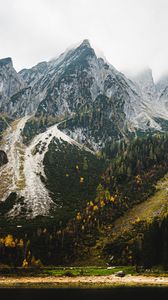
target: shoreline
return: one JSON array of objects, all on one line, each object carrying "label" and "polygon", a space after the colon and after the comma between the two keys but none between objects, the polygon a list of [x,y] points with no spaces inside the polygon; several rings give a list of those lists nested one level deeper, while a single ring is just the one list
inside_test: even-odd
[{"label": "shoreline", "polygon": [[90,276],[62,277],[64,276],[57,277],[53,276],[41,277],[14,277],[0,276],[0,288],[19,288],[23,287],[27,288],[31,287],[36,288],[44,287],[45,288],[76,288],[102,288],[125,287],[143,287],[147,286],[156,287],[168,287],[168,277],[162,277],[160,276],[156,277],[152,276],[134,275],[127,275],[121,278],[114,275],[108,275],[106,276]]}]

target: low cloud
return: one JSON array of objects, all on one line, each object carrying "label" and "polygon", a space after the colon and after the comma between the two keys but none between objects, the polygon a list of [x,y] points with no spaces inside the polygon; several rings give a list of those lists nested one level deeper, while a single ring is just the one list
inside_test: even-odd
[{"label": "low cloud", "polygon": [[167,14],[168,8],[168,0],[74,0],[0,0],[0,57],[11,56],[14,62],[14,66],[18,70],[25,67],[30,67],[39,62],[44,60],[48,60],[60,54],[69,46],[79,42],[86,38],[90,40],[91,44],[98,52],[102,51],[106,57],[108,61],[121,71],[136,72],[147,66],[151,67],[156,80],[161,74],[168,72],[168,62],[167,58],[168,48],[167,34],[168,22]]}]

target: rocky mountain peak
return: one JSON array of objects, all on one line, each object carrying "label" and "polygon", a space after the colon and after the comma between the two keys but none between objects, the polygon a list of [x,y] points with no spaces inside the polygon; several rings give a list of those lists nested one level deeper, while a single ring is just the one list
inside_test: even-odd
[{"label": "rocky mountain peak", "polygon": [[[95,110],[98,118],[97,123],[101,120],[102,128],[107,117],[112,122],[116,124],[120,123],[120,129],[124,126],[129,128],[139,128],[145,131],[150,119],[151,128],[158,128],[157,123],[151,121],[153,117],[163,116],[165,111],[165,99],[167,99],[167,92],[164,96],[163,106],[158,100],[158,89],[154,82],[151,69],[147,68],[135,76],[130,78],[130,80],[117,70],[103,58],[97,56],[88,39],[84,39],[81,44],[74,48],[69,49],[56,58],[53,59],[48,62],[42,62],[29,69],[24,69],[17,73],[13,67],[11,58],[7,58],[0,60],[0,65],[10,65],[10,68],[1,68],[0,77],[0,86],[1,98],[0,105],[1,111],[7,111],[12,116],[23,116],[26,114],[34,114],[38,116],[44,115],[57,117],[64,116],[69,116],[73,114],[82,114],[84,111],[91,114],[95,114]],[[96,106],[103,106],[104,113],[106,111],[107,115],[102,116],[98,116],[97,111],[102,111],[102,108]],[[77,124],[75,130],[81,129],[82,124]],[[95,108],[92,107],[95,102]],[[112,124],[108,126],[111,128]],[[157,113],[161,110],[160,114]]]},{"label": "rocky mountain peak", "polygon": [[85,39],[75,50],[74,48],[74,52],[78,52],[79,54],[81,51],[81,54],[85,53],[87,56],[91,55],[92,57],[92,55],[96,56],[94,49],[91,47],[89,40]]},{"label": "rocky mountain peak", "polygon": [[164,89],[168,87],[168,74],[164,74],[164,75],[160,77],[156,84],[157,89],[159,94],[161,94],[164,90]]},{"label": "rocky mountain peak", "polygon": [[0,67],[7,66],[5,65],[9,65],[13,66],[12,59],[9,57],[1,59],[0,60]]},{"label": "rocky mountain peak", "polygon": [[12,59],[9,57],[6,58],[0,60],[0,110],[3,111],[7,111],[7,105],[9,102],[12,96],[19,92],[22,89],[27,85],[22,80],[20,76],[16,71],[13,66]]},{"label": "rocky mountain peak", "polygon": [[134,79],[138,84],[140,86],[144,88],[144,87],[148,88],[146,87],[153,86],[154,84],[153,76],[152,74],[152,70],[149,68],[148,68],[144,70],[134,77]]},{"label": "rocky mountain peak", "polygon": [[86,46],[91,48],[91,47],[90,43],[88,39],[84,39],[81,45]]},{"label": "rocky mountain peak", "polygon": [[142,71],[138,74],[136,76],[132,77],[132,79],[137,85],[141,91],[144,98],[150,100],[154,100],[156,97],[156,88],[153,77],[152,72],[153,71],[149,68],[146,68],[146,69]]}]

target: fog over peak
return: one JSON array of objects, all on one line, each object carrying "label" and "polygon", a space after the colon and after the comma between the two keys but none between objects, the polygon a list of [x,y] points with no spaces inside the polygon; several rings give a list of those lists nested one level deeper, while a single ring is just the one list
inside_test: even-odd
[{"label": "fog over peak", "polygon": [[82,40],[89,40],[96,53],[102,51],[107,60],[120,71],[132,72],[137,73],[142,70],[148,65],[152,69],[155,82],[163,74],[168,73],[168,62],[167,58],[168,48],[167,36],[168,20],[167,16],[168,4],[168,0],[94,0],[23,0],[0,0],[0,41],[1,47],[0,54],[0,58],[7,57],[12,57],[14,65],[18,71],[23,68],[32,66],[41,61],[48,60],[59,55],[63,52],[71,45],[75,44]]}]

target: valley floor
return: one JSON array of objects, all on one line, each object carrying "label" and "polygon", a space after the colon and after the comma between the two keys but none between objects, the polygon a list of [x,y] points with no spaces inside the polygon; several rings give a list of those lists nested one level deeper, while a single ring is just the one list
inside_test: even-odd
[{"label": "valley floor", "polygon": [[39,287],[54,288],[61,287],[65,288],[78,287],[94,288],[103,287],[115,287],[119,286],[132,287],[154,286],[161,287],[168,287],[168,277],[159,276],[159,277],[139,275],[127,275],[121,278],[114,275],[107,276],[79,276],[71,278],[65,276],[57,277],[53,276],[43,277],[9,277],[3,276],[5,277],[0,276],[0,288],[19,287],[19,288],[24,287],[28,288],[30,287],[41,288]]}]

